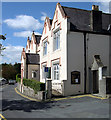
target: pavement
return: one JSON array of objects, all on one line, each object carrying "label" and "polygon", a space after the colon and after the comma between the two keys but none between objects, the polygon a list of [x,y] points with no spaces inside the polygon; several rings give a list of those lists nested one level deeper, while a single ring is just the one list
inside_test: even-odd
[{"label": "pavement", "polygon": [[[101,99],[93,97],[87,96],[75,98],[75,97],[64,99],[52,101],[42,102],[30,100],[16,93],[15,89],[16,87],[16,85],[6,85],[6,86],[2,88],[2,110],[1,115],[5,117],[4,118],[13,120],[11,119],[19,118],[17,119],[24,118],[28,119],[30,118],[32,120],[32,118],[76,118],[74,119],[79,118],[96,118],[103,119],[101,118],[108,119],[110,116],[110,106],[111,104],[110,99]],[[0,100],[1,102],[1,98]]]}]

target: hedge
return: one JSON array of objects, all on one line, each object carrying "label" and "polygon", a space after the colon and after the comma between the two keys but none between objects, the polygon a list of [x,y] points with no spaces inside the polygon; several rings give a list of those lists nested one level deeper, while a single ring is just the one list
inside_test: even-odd
[{"label": "hedge", "polygon": [[21,74],[17,74],[16,77],[16,81],[20,83],[21,81]]},{"label": "hedge", "polygon": [[23,85],[26,86],[27,86],[33,89],[36,94],[38,91],[44,91],[45,89],[45,83],[42,83],[35,80],[29,79],[25,79],[24,77],[23,81]]}]

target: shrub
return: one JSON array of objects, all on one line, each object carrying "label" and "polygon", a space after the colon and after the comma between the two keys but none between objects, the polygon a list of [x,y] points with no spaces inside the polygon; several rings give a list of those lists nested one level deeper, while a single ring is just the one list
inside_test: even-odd
[{"label": "shrub", "polygon": [[23,82],[24,86],[27,86],[33,89],[36,94],[38,91],[44,91],[45,89],[45,83],[42,83],[35,80],[29,79],[23,79]]},{"label": "shrub", "polygon": [[18,74],[16,76],[16,81],[20,83],[21,81],[21,76],[22,75]]}]

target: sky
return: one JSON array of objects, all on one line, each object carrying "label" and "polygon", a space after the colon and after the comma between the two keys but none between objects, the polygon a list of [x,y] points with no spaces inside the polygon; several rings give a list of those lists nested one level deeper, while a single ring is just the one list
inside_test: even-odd
[{"label": "sky", "polygon": [[[21,57],[21,52],[24,46],[25,47],[26,47],[27,39],[28,35],[31,38],[32,31],[35,31],[35,34],[42,34],[43,27],[45,18],[47,16],[52,19],[53,19],[53,17],[57,2],[3,2],[2,5],[2,34],[6,34],[6,40],[1,43],[5,46],[6,49],[1,53],[3,54],[2,59],[0,57],[0,63],[10,63],[14,64],[16,62],[20,63]],[[91,10],[93,4],[98,5],[100,6],[100,10],[104,11],[105,12],[109,12],[109,3],[107,2],[102,3],[97,1],[98,2],[60,2],[61,5],[64,6],[78,8],[82,9]]]}]

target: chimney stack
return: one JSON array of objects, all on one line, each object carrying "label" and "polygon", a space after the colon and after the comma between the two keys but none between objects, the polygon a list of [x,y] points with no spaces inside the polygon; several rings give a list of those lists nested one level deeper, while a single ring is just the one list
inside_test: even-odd
[{"label": "chimney stack", "polygon": [[25,48],[23,48],[23,52],[25,52]]},{"label": "chimney stack", "polygon": [[98,32],[102,30],[102,11],[99,11],[99,6],[95,5],[92,5],[91,18],[91,31],[97,31]]}]

